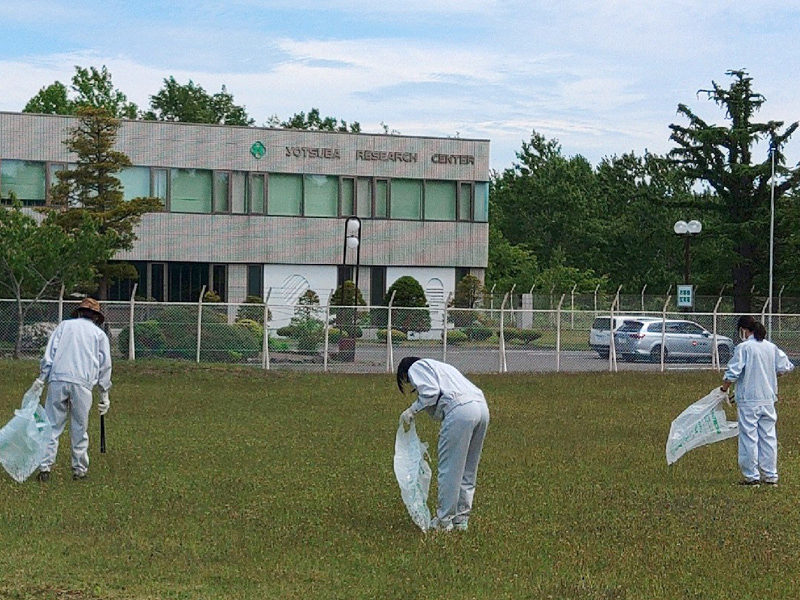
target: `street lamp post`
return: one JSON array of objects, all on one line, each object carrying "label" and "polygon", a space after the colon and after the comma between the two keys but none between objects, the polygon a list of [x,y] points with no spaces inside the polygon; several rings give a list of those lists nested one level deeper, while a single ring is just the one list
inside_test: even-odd
[{"label": "street lamp post", "polygon": [[[690,279],[690,273],[691,257],[690,253],[691,237],[698,234],[702,231],[702,225],[700,221],[696,220],[692,220],[688,222],[680,220],[674,223],[673,229],[675,233],[684,237],[684,285],[689,285]],[[692,290],[690,289],[692,300],[692,304],[694,295]]]},{"label": "street lamp post", "polygon": [[773,302],[773,279],[774,257],[774,227],[775,205],[775,146],[773,141],[770,145],[771,167],[771,172],[770,211],[769,270],[769,300],[768,304],[769,308],[769,318],[767,328],[768,339],[772,339],[772,324]]},{"label": "street lamp post", "polygon": [[[361,221],[359,217],[353,216],[347,218],[345,222],[345,234],[343,250],[343,266],[347,266],[347,255],[348,249],[355,250],[356,257],[354,275],[354,285],[352,303],[353,319],[351,336],[341,339],[346,341],[343,349],[340,341],[340,353],[345,361],[351,362],[355,360],[355,344],[357,328],[357,305],[360,263],[361,239]],[[342,287],[342,304],[346,301],[344,297],[344,290],[345,286],[343,282]]]}]

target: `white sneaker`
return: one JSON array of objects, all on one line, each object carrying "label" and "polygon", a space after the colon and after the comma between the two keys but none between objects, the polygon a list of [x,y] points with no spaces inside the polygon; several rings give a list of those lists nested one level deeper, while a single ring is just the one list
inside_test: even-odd
[{"label": "white sneaker", "polygon": [[468,530],[468,523],[467,521],[463,521],[457,523],[453,524],[454,530],[463,532]]},{"label": "white sneaker", "polygon": [[454,526],[451,520],[443,524],[437,517],[434,517],[431,522],[430,529],[431,531],[444,532],[450,532],[454,530]]}]

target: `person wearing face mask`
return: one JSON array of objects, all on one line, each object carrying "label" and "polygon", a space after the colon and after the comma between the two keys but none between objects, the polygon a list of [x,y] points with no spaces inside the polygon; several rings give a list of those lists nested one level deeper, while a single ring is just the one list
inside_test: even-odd
[{"label": "person wearing face mask", "polygon": [[433,359],[413,357],[406,357],[400,361],[397,371],[397,384],[401,393],[406,394],[406,388],[410,387],[417,392],[417,398],[401,415],[403,422],[409,424],[418,412],[424,411],[441,424],[438,442],[438,498],[437,515],[431,523],[431,529],[438,531],[467,531],[473,501],[478,467],[489,420],[489,411],[483,392],[453,366]]},{"label": "person wearing face mask", "polygon": [[778,484],[777,459],[776,411],[774,405],[778,398],[777,378],[793,370],[794,366],[785,353],[765,338],[766,332],[764,325],[750,316],[741,316],[737,324],[741,341],[737,346],[724,374],[721,391],[727,393],[732,384],[736,382],[735,397],[738,421],[738,461],[743,477],[741,485]]}]

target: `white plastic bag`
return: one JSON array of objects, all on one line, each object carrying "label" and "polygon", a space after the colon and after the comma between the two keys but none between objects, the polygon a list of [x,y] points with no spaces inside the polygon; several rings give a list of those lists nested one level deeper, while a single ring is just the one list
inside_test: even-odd
[{"label": "white plastic bag", "polygon": [[737,422],[727,420],[723,405],[726,401],[727,395],[718,388],[715,390],[691,405],[685,410],[672,422],[666,446],[666,458],[668,464],[672,464],[688,451],[700,446],[709,444],[739,435]]},{"label": "white plastic bag", "polygon": [[431,470],[427,458],[427,444],[420,441],[413,420],[406,432],[401,419],[396,435],[394,461],[394,471],[401,490],[402,498],[414,523],[424,532],[430,528],[431,515],[427,502],[431,478]]},{"label": "white plastic bag", "polygon": [[42,389],[36,390],[32,387],[24,395],[21,408],[15,411],[15,415],[0,431],[0,463],[11,476],[15,480],[20,483],[26,480],[38,467],[44,458],[47,446],[52,436],[52,430],[43,408],[39,402]]}]

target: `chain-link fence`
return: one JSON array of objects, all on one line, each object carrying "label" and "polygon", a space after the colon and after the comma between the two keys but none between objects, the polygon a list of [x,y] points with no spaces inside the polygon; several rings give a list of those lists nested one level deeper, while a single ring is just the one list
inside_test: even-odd
[{"label": "chain-link fence", "polygon": [[[255,368],[345,372],[391,372],[402,357],[413,355],[444,360],[467,372],[520,372],[637,370],[642,371],[723,368],[736,341],[736,315],[729,312],[682,312],[658,310],[619,309],[618,314],[649,317],[658,323],[648,328],[662,333],[647,336],[629,326],[612,337],[609,330],[609,311],[566,307],[566,298],[560,298],[553,309],[500,306],[472,309],[442,307],[437,309],[376,306],[279,305],[215,303],[104,302],[105,324],[115,360],[143,361],[160,359],[251,365]],[[41,301],[19,305],[13,300],[0,300],[0,353],[5,357],[40,358],[51,332],[62,318],[69,318],[79,301]],[[800,313],[761,315],[771,337],[796,362],[800,362]],[[631,340],[642,346],[631,350]],[[700,327],[681,325],[688,321]]]}]

